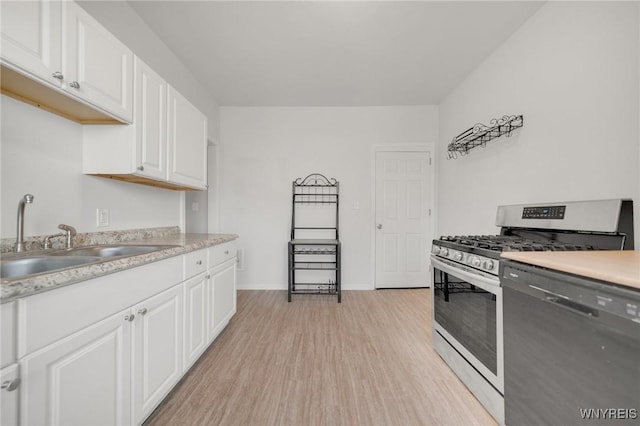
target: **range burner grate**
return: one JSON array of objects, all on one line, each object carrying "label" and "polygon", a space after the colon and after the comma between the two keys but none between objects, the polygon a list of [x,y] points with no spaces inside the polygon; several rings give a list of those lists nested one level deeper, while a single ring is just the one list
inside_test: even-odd
[{"label": "range burner grate", "polygon": [[588,245],[572,244],[553,241],[541,241],[515,236],[491,235],[481,235],[477,236],[442,236],[441,240],[463,245],[481,248],[499,252],[512,251],[576,251],[595,250],[594,246]]}]

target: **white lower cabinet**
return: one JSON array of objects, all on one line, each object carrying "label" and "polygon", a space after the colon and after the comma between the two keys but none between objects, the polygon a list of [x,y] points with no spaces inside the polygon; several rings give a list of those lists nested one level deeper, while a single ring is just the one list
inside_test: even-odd
[{"label": "white lower cabinet", "polygon": [[184,282],[184,304],[185,308],[184,325],[184,370],[186,371],[200,356],[206,348],[208,343],[206,326],[207,322],[207,300],[206,295],[208,276],[204,272],[191,278]]},{"label": "white lower cabinet", "polygon": [[[138,268],[21,299],[17,305],[19,353],[17,363],[8,365],[0,371],[1,384],[8,384],[1,391],[1,425],[140,425],[160,403],[226,325],[236,309],[236,279],[235,252],[230,245],[229,258],[206,269],[210,252],[205,249]],[[180,282],[186,272],[198,272],[186,281]],[[190,268],[192,262],[203,269]],[[95,318],[90,322],[92,312]]]},{"label": "white lower cabinet", "polygon": [[19,368],[18,364],[13,364],[0,370],[0,382],[2,387],[0,391],[0,424],[4,426],[10,426],[17,425],[19,420],[18,414],[19,412],[19,396],[20,390]]},{"label": "white lower cabinet", "polygon": [[133,321],[133,363],[133,397],[134,423],[139,424],[147,417],[179,380],[182,376],[183,370],[182,356],[183,346],[182,338],[183,316],[183,301],[182,286],[178,285],[137,305],[132,309]]},{"label": "white lower cabinet", "polygon": [[128,310],[113,315],[95,324],[29,355],[20,361],[22,372],[20,423],[26,425],[91,425],[98,424],[111,425],[131,423],[130,397],[131,383],[130,365],[131,343],[131,326],[125,318]]},{"label": "white lower cabinet", "polygon": [[231,317],[235,313],[236,307],[236,262],[234,258],[210,270],[210,278],[207,284],[207,294],[209,314],[208,318],[207,333],[209,342],[213,341],[222,330]]}]

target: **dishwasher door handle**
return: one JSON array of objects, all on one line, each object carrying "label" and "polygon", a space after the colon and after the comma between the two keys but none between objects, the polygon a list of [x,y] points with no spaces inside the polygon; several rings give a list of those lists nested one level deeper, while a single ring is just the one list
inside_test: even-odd
[{"label": "dishwasher door handle", "polygon": [[595,318],[599,317],[599,310],[574,302],[565,298],[560,298],[554,295],[546,295],[545,300],[548,302],[553,303],[561,307],[586,316]]}]

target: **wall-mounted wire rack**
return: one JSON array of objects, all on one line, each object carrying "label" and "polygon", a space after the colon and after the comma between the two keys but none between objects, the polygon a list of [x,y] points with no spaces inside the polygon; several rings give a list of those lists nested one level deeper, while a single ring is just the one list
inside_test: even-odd
[{"label": "wall-mounted wire rack", "polygon": [[491,119],[489,126],[479,123],[455,137],[448,145],[447,149],[448,155],[447,159],[455,159],[459,156],[465,155],[472,149],[479,146],[484,146],[491,140],[504,135],[511,136],[512,131],[523,126],[523,115],[514,115],[508,116],[506,115],[499,119]]},{"label": "wall-mounted wire rack", "polygon": [[[288,244],[288,301],[291,302],[293,294],[330,294],[337,295],[338,302],[341,302],[341,244],[339,238],[339,183],[333,178],[327,178],[323,175],[315,173],[292,181],[292,212],[290,240]],[[315,280],[301,280],[301,271],[322,272],[329,272],[331,277],[321,282],[319,277],[314,275]],[[329,216],[319,227],[308,224],[309,220],[318,219],[323,212]],[[305,213],[313,213],[304,217],[304,206],[312,209]],[[307,237],[316,233],[319,237]]]}]

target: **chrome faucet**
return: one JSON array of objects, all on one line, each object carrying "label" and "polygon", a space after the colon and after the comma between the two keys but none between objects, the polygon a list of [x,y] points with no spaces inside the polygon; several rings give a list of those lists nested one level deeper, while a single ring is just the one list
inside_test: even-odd
[{"label": "chrome faucet", "polygon": [[21,198],[18,205],[17,216],[17,232],[16,243],[14,247],[14,252],[20,252],[24,251],[25,246],[24,235],[24,219],[25,205],[33,203],[34,196],[30,194],[25,194],[23,198]]},{"label": "chrome faucet", "polygon": [[73,239],[76,235],[77,233],[75,228],[69,225],[61,224],[57,227],[65,232],[66,234],[66,242],[65,246],[67,250],[73,248]]}]

